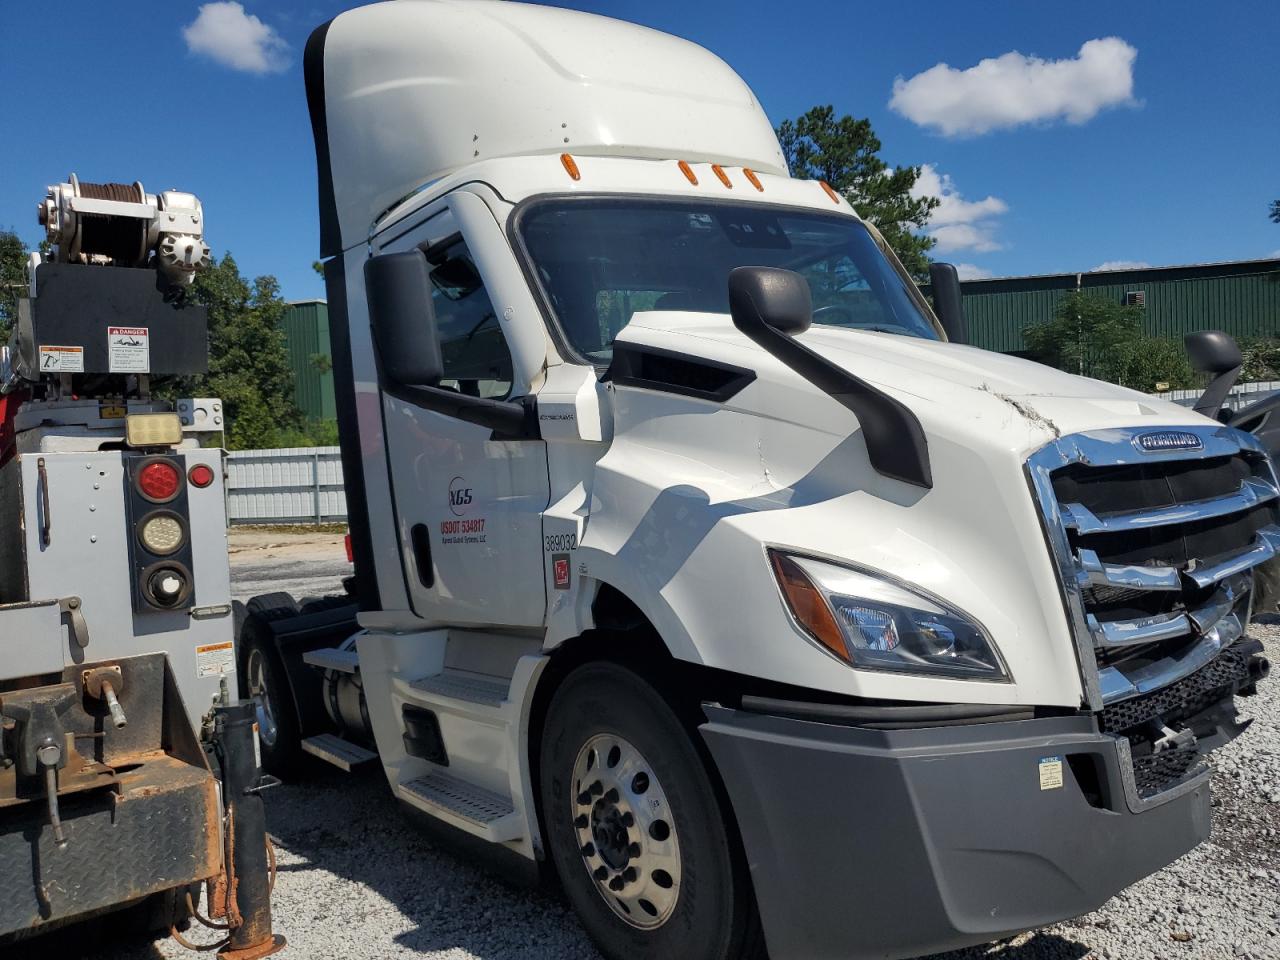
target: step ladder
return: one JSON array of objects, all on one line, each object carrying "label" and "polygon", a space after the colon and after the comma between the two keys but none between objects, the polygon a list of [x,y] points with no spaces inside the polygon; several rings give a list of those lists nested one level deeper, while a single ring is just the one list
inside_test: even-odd
[{"label": "step ladder", "polygon": [[[378,759],[377,753],[332,733],[325,733],[305,738],[301,743],[301,750],[347,772],[352,772]],[[305,652],[302,658],[304,663],[323,670],[329,670],[353,675],[359,673],[359,661],[357,652],[353,649],[323,648]]]},{"label": "step ladder", "polygon": [[[511,680],[446,667],[438,673],[401,684],[400,693],[416,705],[435,714],[445,734],[445,749],[449,750],[449,727],[467,723],[469,734],[465,739],[474,747],[478,741],[488,745],[480,750],[495,755],[505,750],[512,723],[517,722],[515,706],[508,700]],[[524,814],[518,811],[508,791],[499,791],[471,782],[456,766],[466,767],[451,755],[451,766],[434,766],[427,774],[415,776],[399,784],[396,791],[405,802],[466,832],[492,842],[520,840],[526,833]]]}]

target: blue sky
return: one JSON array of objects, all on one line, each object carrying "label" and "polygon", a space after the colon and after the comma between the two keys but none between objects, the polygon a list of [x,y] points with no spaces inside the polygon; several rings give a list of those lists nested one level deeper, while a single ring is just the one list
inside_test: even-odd
[{"label": "blue sky", "polygon": [[[560,3],[679,33],[717,52],[748,81],[775,123],[821,103],[872,121],[891,164],[929,164],[926,181],[949,198],[934,229],[947,243],[940,255],[981,276],[1091,270],[1107,262],[1170,264],[1280,256],[1280,227],[1266,219],[1267,204],[1280,196],[1280,104],[1280,7],[1271,2],[1125,4],[1076,1],[1067,6],[1025,2],[781,4],[750,0],[709,3],[668,0],[576,0]],[[7,2],[0,14],[0,87],[8,92],[0,160],[0,227],[13,227],[33,245],[41,235],[33,214],[46,186],[73,171],[89,181],[141,179],[149,191],[174,187],[197,192],[206,206],[209,241],[218,256],[230,249],[246,274],[274,273],[291,299],[324,295],[310,265],[317,255],[314,156],[299,65],[309,29],[350,4],[310,0],[236,5],[138,0],[125,4],[64,0],[56,9],[32,2]]]}]

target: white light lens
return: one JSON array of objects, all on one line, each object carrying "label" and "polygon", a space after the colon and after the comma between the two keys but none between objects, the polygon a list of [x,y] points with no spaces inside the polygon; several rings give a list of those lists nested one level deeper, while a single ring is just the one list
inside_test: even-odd
[{"label": "white light lens", "polygon": [[140,536],[143,545],[152,553],[158,555],[168,555],[181,547],[184,539],[183,527],[176,518],[166,515],[153,516],[144,522]]},{"label": "white light lens", "polygon": [[826,601],[843,636],[849,659],[856,668],[970,679],[1007,680],[1009,676],[993,643],[981,626],[962,612],[902,584],[882,576],[810,558],[790,556]]}]

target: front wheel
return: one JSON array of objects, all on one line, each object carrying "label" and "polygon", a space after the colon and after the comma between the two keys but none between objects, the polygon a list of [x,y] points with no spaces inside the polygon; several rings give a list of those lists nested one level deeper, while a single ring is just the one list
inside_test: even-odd
[{"label": "front wheel", "polygon": [[543,732],[541,759],[541,798],[550,851],[568,899],[602,953],[612,960],[745,960],[763,953],[748,876],[706,767],[685,724],[654,689],[630,671],[608,662],[582,666],[567,677],[552,699]]}]

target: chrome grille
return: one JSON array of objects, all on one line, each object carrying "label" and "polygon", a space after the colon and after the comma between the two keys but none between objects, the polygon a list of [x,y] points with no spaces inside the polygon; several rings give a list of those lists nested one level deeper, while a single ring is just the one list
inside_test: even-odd
[{"label": "chrome grille", "polygon": [[1095,709],[1164,688],[1209,663],[1243,634],[1249,615],[1253,568],[1280,553],[1280,492],[1272,466],[1254,436],[1225,427],[1180,428],[1175,434],[1197,440],[1191,449],[1148,449],[1138,441],[1150,430],[1106,430],[1063,437],[1036,453],[1026,465],[1058,570],[1090,704]]}]

